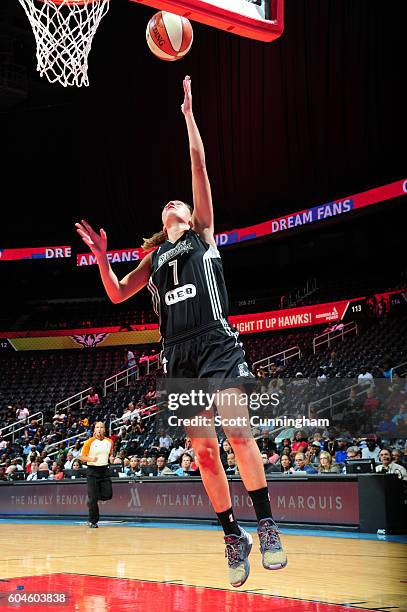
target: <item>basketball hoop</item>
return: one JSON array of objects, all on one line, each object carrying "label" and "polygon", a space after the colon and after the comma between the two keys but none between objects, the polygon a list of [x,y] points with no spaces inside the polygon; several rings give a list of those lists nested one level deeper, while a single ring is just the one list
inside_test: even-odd
[{"label": "basketball hoop", "polygon": [[64,86],[88,86],[88,57],[94,36],[101,20],[109,8],[109,0],[19,0],[28,17],[36,40],[37,70],[41,76],[45,76],[50,83],[58,82]]}]

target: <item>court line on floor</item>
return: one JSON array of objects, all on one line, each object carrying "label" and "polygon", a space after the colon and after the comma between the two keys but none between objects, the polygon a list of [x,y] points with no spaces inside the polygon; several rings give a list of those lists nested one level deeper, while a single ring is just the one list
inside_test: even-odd
[{"label": "court line on floor", "polygon": [[[330,537],[342,539],[354,539],[380,541],[402,543],[407,543],[407,535],[378,535],[374,533],[368,534],[364,533],[335,531],[312,529],[295,529],[280,527],[280,530],[283,535],[296,535],[316,537]],[[221,532],[220,526],[216,525],[180,523],[161,521],[153,521],[149,522],[141,521],[105,521],[101,520],[98,525],[105,526],[140,528],[167,528],[187,530],[200,530],[217,531]],[[0,524],[48,524],[53,525],[86,526],[86,521],[75,519],[64,520],[52,519],[24,519],[4,518],[0,520]],[[256,532],[256,526],[245,524],[246,530]]]}]

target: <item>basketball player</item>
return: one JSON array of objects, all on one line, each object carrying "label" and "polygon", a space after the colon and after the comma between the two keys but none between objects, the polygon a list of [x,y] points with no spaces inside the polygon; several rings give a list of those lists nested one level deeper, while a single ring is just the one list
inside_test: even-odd
[{"label": "basketball player", "polygon": [[[119,281],[110,266],[106,255],[107,237],[103,229],[97,234],[85,220],[76,224],[77,231],[96,257],[104,286],[109,297],[115,304],[125,300],[147,286],[151,293],[154,309],[160,319],[160,330],[163,341],[163,361],[168,378],[199,379],[232,379],[237,381],[233,388],[225,388],[218,393],[217,409],[223,422],[247,422],[246,427],[224,426],[225,433],[234,451],[241,478],[252,500],[257,519],[263,566],[271,570],[285,567],[287,559],[281,545],[278,529],[272,518],[269,495],[261,456],[249,425],[247,406],[240,402],[241,384],[251,376],[240,344],[227,321],[227,295],[220,256],[214,238],[214,226],[211,190],[205,163],[204,147],[192,111],[191,81],[188,76],[183,80],[184,100],[181,108],[185,118],[189,141],[192,173],[193,208],[178,200],[169,200],[162,212],[163,230],[144,240],[143,249],[154,249],[141,262],[137,268]],[[236,587],[243,585],[248,577],[250,569],[248,558],[252,545],[252,536],[238,525],[234,516],[227,479],[220,458],[219,448],[212,413],[201,409],[207,425],[200,427],[187,427],[198,462],[203,483],[224,531],[230,583]]]},{"label": "basketball player", "polygon": [[78,458],[80,461],[87,462],[88,466],[86,471],[88,487],[88,498],[89,518],[88,527],[93,528],[98,528],[99,515],[98,500],[112,500],[112,483],[108,473],[109,461],[112,462],[113,458],[113,441],[109,438],[105,437],[105,426],[103,422],[96,422],[94,429],[94,435],[84,443],[81,453]]}]

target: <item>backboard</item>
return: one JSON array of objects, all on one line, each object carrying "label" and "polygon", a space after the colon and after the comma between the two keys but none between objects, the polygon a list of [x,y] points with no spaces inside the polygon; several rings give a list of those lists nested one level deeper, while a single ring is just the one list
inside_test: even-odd
[{"label": "backboard", "polygon": [[284,28],[284,0],[131,0],[137,3],[181,15],[192,21],[197,21],[216,28],[225,30],[238,35],[266,42],[270,42],[282,35]]}]

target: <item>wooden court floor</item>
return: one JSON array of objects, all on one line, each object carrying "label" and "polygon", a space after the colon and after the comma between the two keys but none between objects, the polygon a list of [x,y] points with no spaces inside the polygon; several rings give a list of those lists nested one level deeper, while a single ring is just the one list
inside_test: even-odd
[{"label": "wooden court floor", "polygon": [[[234,589],[228,583],[222,533],[214,530],[103,525],[93,530],[79,523],[74,525],[42,524],[0,524],[0,589],[3,593],[0,610],[24,609],[37,610],[82,610],[97,612],[120,610],[211,612],[243,609],[255,612],[270,610],[284,610],[308,612],[336,612],[350,609],[407,611],[407,545],[395,542],[336,538],[305,535],[282,535],[289,562],[284,570],[270,572],[262,568],[256,533],[251,558],[251,575],[242,589]],[[48,604],[16,607],[7,603],[3,595],[16,589],[27,592],[43,590],[68,593],[70,599],[62,607]]]}]

